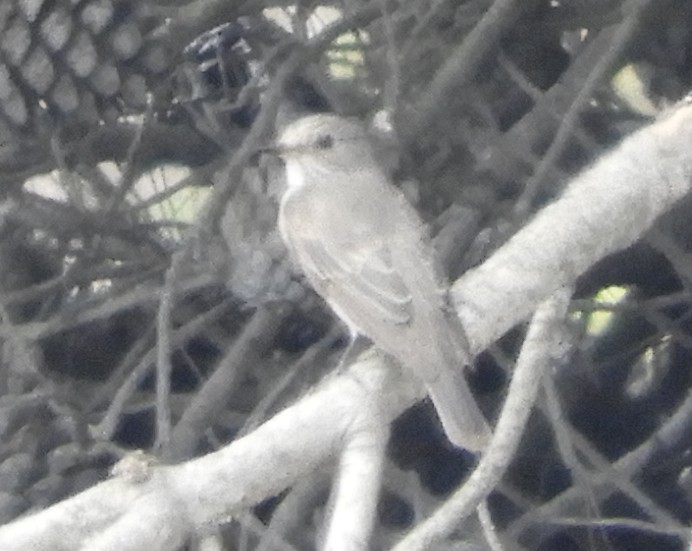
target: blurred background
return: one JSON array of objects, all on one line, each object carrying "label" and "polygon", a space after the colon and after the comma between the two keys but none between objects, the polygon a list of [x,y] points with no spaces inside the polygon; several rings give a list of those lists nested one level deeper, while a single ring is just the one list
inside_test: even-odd
[{"label": "blurred background", "polygon": [[[369,126],[386,168],[427,222],[452,280],[487,257],[545,204],[558,196],[572,175],[688,93],[692,79],[692,3],[685,0],[387,0],[289,3],[222,0],[0,0],[0,524],[94,485],[127,450],[142,448],[169,461],[180,461],[218,449],[297,400],[336,365],[347,339],[342,326],[294,271],[273,225],[283,182],[281,162],[258,151],[270,145],[278,127],[304,113],[328,111],[359,118]],[[684,549],[692,513],[690,244],[692,240],[689,205],[681,204],[632,247],[597,263],[579,279],[570,319],[574,339],[569,363],[555,367],[508,474],[488,501],[506,550]],[[384,549],[440,504],[474,467],[474,457],[447,444],[429,404],[421,403],[396,421],[372,549]],[[228,548],[274,549],[265,535],[273,521],[280,524],[284,548],[314,549],[329,490],[330,477],[320,473],[223,528]],[[470,381],[490,419],[499,411],[524,329],[518,326],[478,358]],[[484,540],[471,524],[445,549],[486,549]],[[157,395],[157,373],[170,373],[165,396]]]}]

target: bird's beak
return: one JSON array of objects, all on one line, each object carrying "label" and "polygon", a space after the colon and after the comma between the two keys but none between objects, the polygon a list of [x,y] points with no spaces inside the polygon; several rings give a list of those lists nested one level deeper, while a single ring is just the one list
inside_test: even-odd
[{"label": "bird's beak", "polygon": [[273,157],[283,158],[284,150],[277,144],[273,144],[271,145],[259,148],[256,153],[257,156],[265,155],[269,155]]},{"label": "bird's beak", "polygon": [[261,148],[260,152],[275,156],[280,158],[283,160],[290,158],[299,156],[311,150],[310,146],[299,144],[287,144],[276,141],[271,145]]}]

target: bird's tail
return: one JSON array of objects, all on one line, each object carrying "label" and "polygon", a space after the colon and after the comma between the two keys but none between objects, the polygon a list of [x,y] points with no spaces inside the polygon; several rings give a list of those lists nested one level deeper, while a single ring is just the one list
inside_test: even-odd
[{"label": "bird's tail", "polygon": [[482,451],[487,445],[491,436],[491,431],[470,390],[462,370],[462,366],[455,368],[445,367],[439,370],[439,375],[434,382],[426,382],[428,391],[448,439],[455,445],[473,451]]}]

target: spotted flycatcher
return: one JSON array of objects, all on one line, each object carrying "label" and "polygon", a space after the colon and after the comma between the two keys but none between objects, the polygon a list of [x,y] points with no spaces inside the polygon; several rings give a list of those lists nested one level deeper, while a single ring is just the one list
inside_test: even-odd
[{"label": "spotted flycatcher", "polygon": [[454,314],[446,302],[447,288],[420,219],[400,191],[391,184],[376,159],[363,127],[357,122],[332,115],[319,114],[305,117],[287,126],[278,140],[278,149],[286,164],[287,189],[282,199],[279,216],[279,230],[291,253],[314,288],[346,324],[354,337],[363,335],[414,373],[425,383],[447,436],[454,445],[476,451],[484,449],[490,434],[488,426],[467,385],[462,370],[470,363],[460,324],[453,319]]}]

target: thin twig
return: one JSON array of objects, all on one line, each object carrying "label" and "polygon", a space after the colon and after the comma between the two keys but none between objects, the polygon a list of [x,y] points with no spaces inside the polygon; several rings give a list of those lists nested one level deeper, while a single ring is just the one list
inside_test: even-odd
[{"label": "thin twig", "polygon": [[393,551],[415,551],[428,549],[436,542],[450,534],[462,519],[471,514],[478,505],[493,489],[501,479],[514,455],[538,392],[542,376],[554,360],[555,349],[562,340],[564,318],[567,312],[571,290],[561,289],[539,307],[533,317],[520,353],[505,403],[490,444],[484,453],[477,467],[463,486],[427,520],[416,528],[395,547]]},{"label": "thin twig", "polygon": [[533,201],[540,189],[550,168],[556,161],[570,137],[583,108],[592,97],[595,89],[609,73],[634,33],[641,20],[643,11],[647,8],[652,0],[629,0],[622,11],[629,12],[624,21],[620,23],[610,46],[603,57],[590,73],[582,85],[576,97],[562,119],[557,132],[550,146],[534,171],[534,175],[529,179],[521,196],[515,204],[514,209],[515,214],[519,219],[523,219],[527,216]]}]

